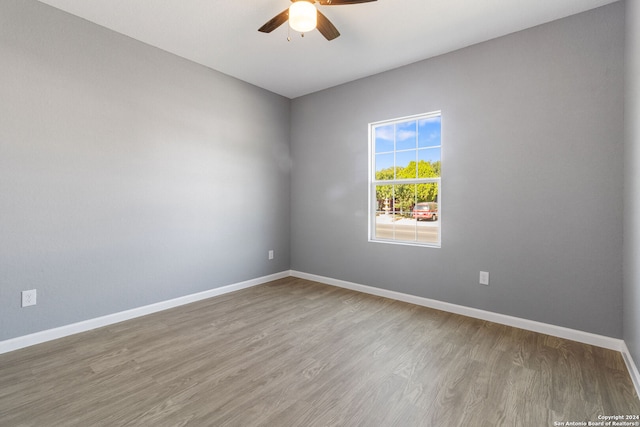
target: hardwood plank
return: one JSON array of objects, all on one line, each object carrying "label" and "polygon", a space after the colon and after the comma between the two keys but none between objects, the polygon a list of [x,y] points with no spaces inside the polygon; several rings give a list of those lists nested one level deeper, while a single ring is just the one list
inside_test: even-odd
[{"label": "hardwood plank", "polygon": [[597,415],[640,414],[640,403],[620,354],[609,350],[295,278],[288,278],[58,340],[0,355],[0,425],[21,426],[63,425],[148,426],[334,426],[546,426],[558,421],[597,421]]}]

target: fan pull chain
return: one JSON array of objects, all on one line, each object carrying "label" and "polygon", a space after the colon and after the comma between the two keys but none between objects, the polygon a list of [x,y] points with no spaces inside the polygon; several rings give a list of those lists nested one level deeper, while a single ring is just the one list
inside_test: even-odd
[{"label": "fan pull chain", "polygon": [[[290,30],[290,26],[288,26],[287,31],[287,41],[289,42],[291,41]],[[306,37],[305,36],[305,33],[300,33],[302,38]]]}]

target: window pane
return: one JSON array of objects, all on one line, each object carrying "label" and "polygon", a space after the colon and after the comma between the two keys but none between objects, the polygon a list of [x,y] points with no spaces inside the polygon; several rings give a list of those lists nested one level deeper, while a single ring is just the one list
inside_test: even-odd
[{"label": "window pane", "polygon": [[396,124],[396,150],[415,149],[417,141],[416,136],[416,121],[409,121],[405,122]]},{"label": "window pane", "polygon": [[439,148],[418,149],[418,177],[423,178],[440,177],[441,162],[440,159],[441,149]]},{"label": "window pane", "polygon": [[376,210],[378,214],[388,214],[392,212],[393,208],[393,185],[376,185],[376,202],[377,200]]},{"label": "window pane", "polygon": [[414,208],[414,216],[416,228],[416,240],[421,243],[439,244],[440,240],[439,212],[438,193],[438,183],[429,183],[427,184],[418,184],[417,193],[418,202]]},{"label": "window pane", "polygon": [[416,178],[416,158],[417,150],[409,150],[411,151],[396,152],[396,165],[398,169],[396,179],[405,179]]},{"label": "window pane", "polygon": [[415,203],[416,197],[416,184],[402,184],[395,186],[394,195],[394,206],[396,215],[399,215],[403,217],[411,217],[413,207]]},{"label": "window pane", "polygon": [[426,183],[424,184],[417,184],[416,200],[418,203],[423,202],[438,202],[438,183]]},{"label": "window pane", "polygon": [[441,116],[435,117],[419,120],[418,127],[418,147],[426,147],[441,146]]},{"label": "window pane", "polygon": [[380,126],[375,128],[375,153],[390,152],[394,151],[394,125],[387,125],[385,126]]},{"label": "window pane", "polygon": [[393,166],[394,162],[394,153],[390,153],[386,154],[377,154],[375,157],[375,180],[390,180],[394,179],[394,170]]},{"label": "window pane", "polygon": [[375,226],[375,237],[381,239],[394,239],[394,228],[395,216],[393,210],[393,193],[394,189],[392,185],[376,185],[376,203]]}]

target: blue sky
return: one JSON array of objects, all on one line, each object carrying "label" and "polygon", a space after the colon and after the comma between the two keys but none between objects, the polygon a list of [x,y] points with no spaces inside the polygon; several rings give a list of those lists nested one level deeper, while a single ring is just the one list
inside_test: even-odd
[{"label": "blue sky", "polygon": [[396,144],[395,149],[399,151],[396,155],[397,166],[405,166],[412,160],[438,161],[442,158],[440,154],[441,136],[441,117],[437,116],[424,119],[414,120],[375,127],[375,170],[380,170],[393,166],[394,139]]}]

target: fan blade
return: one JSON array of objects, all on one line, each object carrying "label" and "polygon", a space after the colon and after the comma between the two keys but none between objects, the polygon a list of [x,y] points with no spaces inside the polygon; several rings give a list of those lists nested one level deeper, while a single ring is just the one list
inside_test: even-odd
[{"label": "fan blade", "polygon": [[319,11],[317,11],[317,28],[320,33],[329,41],[330,41],[340,36],[339,32],[334,25],[330,22],[328,18]]},{"label": "fan blade", "polygon": [[258,31],[266,33],[270,33],[281,25],[288,20],[288,9],[284,10],[284,11],[277,15],[262,26]]},{"label": "fan blade", "polygon": [[376,1],[378,0],[316,0],[322,5],[346,5],[364,3]]}]

